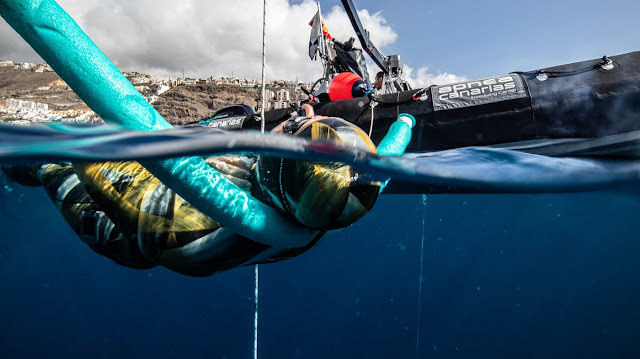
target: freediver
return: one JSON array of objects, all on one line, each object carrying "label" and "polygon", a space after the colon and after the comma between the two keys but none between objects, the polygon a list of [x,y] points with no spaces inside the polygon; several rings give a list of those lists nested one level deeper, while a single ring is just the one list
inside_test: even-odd
[{"label": "freediver", "polygon": [[[206,162],[243,190],[282,213],[292,222],[317,231],[315,238],[304,247],[270,246],[244,237],[224,227],[201,212],[170,189],[137,162],[116,162],[57,164],[51,163],[28,166],[3,166],[3,170],[9,178],[23,185],[34,186],[42,185],[74,232],[97,253],[127,267],[143,269],[160,265],[179,273],[191,276],[207,276],[240,266],[280,261],[304,253],[329,231],[346,227],[360,219],[375,204],[382,183],[370,179],[347,165],[334,163],[321,163],[264,156],[251,157],[237,156],[215,156],[206,158]],[[344,145],[376,153],[376,147],[360,128],[342,119],[314,115],[311,105],[304,105],[304,116],[294,116],[271,131],[277,134],[309,138],[313,140],[337,142]],[[408,124],[409,134],[416,120],[406,113],[396,122]],[[393,131],[389,131],[387,140],[393,141]]]}]

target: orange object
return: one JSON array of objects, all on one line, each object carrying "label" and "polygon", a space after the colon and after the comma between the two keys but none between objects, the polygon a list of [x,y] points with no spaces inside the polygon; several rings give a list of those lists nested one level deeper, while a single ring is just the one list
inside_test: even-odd
[{"label": "orange object", "polygon": [[357,97],[361,97],[365,95],[367,91],[366,85],[362,79],[362,78],[355,74],[350,72],[343,72],[334,77],[329,85],[328,94],[331,101],[335,101],[354,98]]}]

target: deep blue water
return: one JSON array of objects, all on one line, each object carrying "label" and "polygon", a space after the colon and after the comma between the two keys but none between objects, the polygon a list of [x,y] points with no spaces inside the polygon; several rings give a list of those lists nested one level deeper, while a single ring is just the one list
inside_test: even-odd
[{"label": "deep blue water", "polygon": [[[307,253],[290,261],[260,266],[260,358],[636,358],[640,357],[640,245],[637,234],[640,228],[640,196],[628,193],[603,192],[582,194],[530,195],[429,195],[424,206],[422,196],[383,195],[371,214],[336,236],[327,238]],[[124,268],[92,252],[67,226],[42,189],[10,185],[14,191],[0,190],[0,358],[73,357],[118,358],[252,358],[253,331],[253,268],[241,268],[208,278],[189,278],[161,268],[142,271]],[[424,236],[424,252],[421,315],[417,316],[421,241]],[[419,353],[415,342],[419,325]]]}]

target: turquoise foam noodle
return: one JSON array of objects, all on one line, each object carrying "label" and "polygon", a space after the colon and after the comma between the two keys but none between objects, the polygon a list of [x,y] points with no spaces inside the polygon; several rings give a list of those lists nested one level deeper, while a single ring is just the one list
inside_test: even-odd
[{"label": "turquoise foam noodle", "polygon": [[[416,122],[414,116],[404,113],[397,116],[399,120],[401,117],[407,117],[412,120],[413,127],[406,122],[398,120],[393,123],[385,136],[378,146],[377,150],[378,156],[399,156],[403,155],[412,137],[412,129]],[[381,184],[380,192],[382,192],[390,180],[387,180]]]},{"label": "turquoise foam noodle", "polygon": [[[80,97],[87,105],[107,122],[135,130],[152,131],[172,128],[132,85],[62,8],[54,0],[0,0],[0,14],[36,51]],[[304,246],[315,236],[316,232],[291,223],[274,209],[251,197],[230,182],[198,156],[157,161],[145,161],[141,162],[147,169],[173,190],[204,213],[230,229],[248,238],[265,244],[292,247]]]},{"label": "turquoise foam noodle", "polygon": [[[403,155],[412,137],[412,126],[405,122],[397,120],[391,125],[389,130],[378,146],[377,153],[381,156],[399,156]],[[397,117],[408,117],[413,120],[415,126],[415,120],[412,115],[405,114],[401,114]]]}]

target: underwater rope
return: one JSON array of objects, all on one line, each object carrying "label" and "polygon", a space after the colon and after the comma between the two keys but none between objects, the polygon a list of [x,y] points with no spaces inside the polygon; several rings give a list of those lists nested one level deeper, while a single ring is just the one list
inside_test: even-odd
[{"label": "underwater rope", "polygon": [[255,268],[254,273],[255,284],[254,287],[254,341],[253,345],[254,359],[257,359],[258,355],[258,310],[259,288],[259,274],[258,263],[253,267]]},{"label": "underwater rope", "polygon": [[424,247],[424,235],[425,229],[426,207],[427,198],[426,194],[422,194],[423,213],[422,220],[422,231],[421,244],[420,265],[418,293],[418,314],[417,321],[416,344],[416,353],[419,353],[420,326],[421,310],[422,285],[423,279],[423,269]]}]

